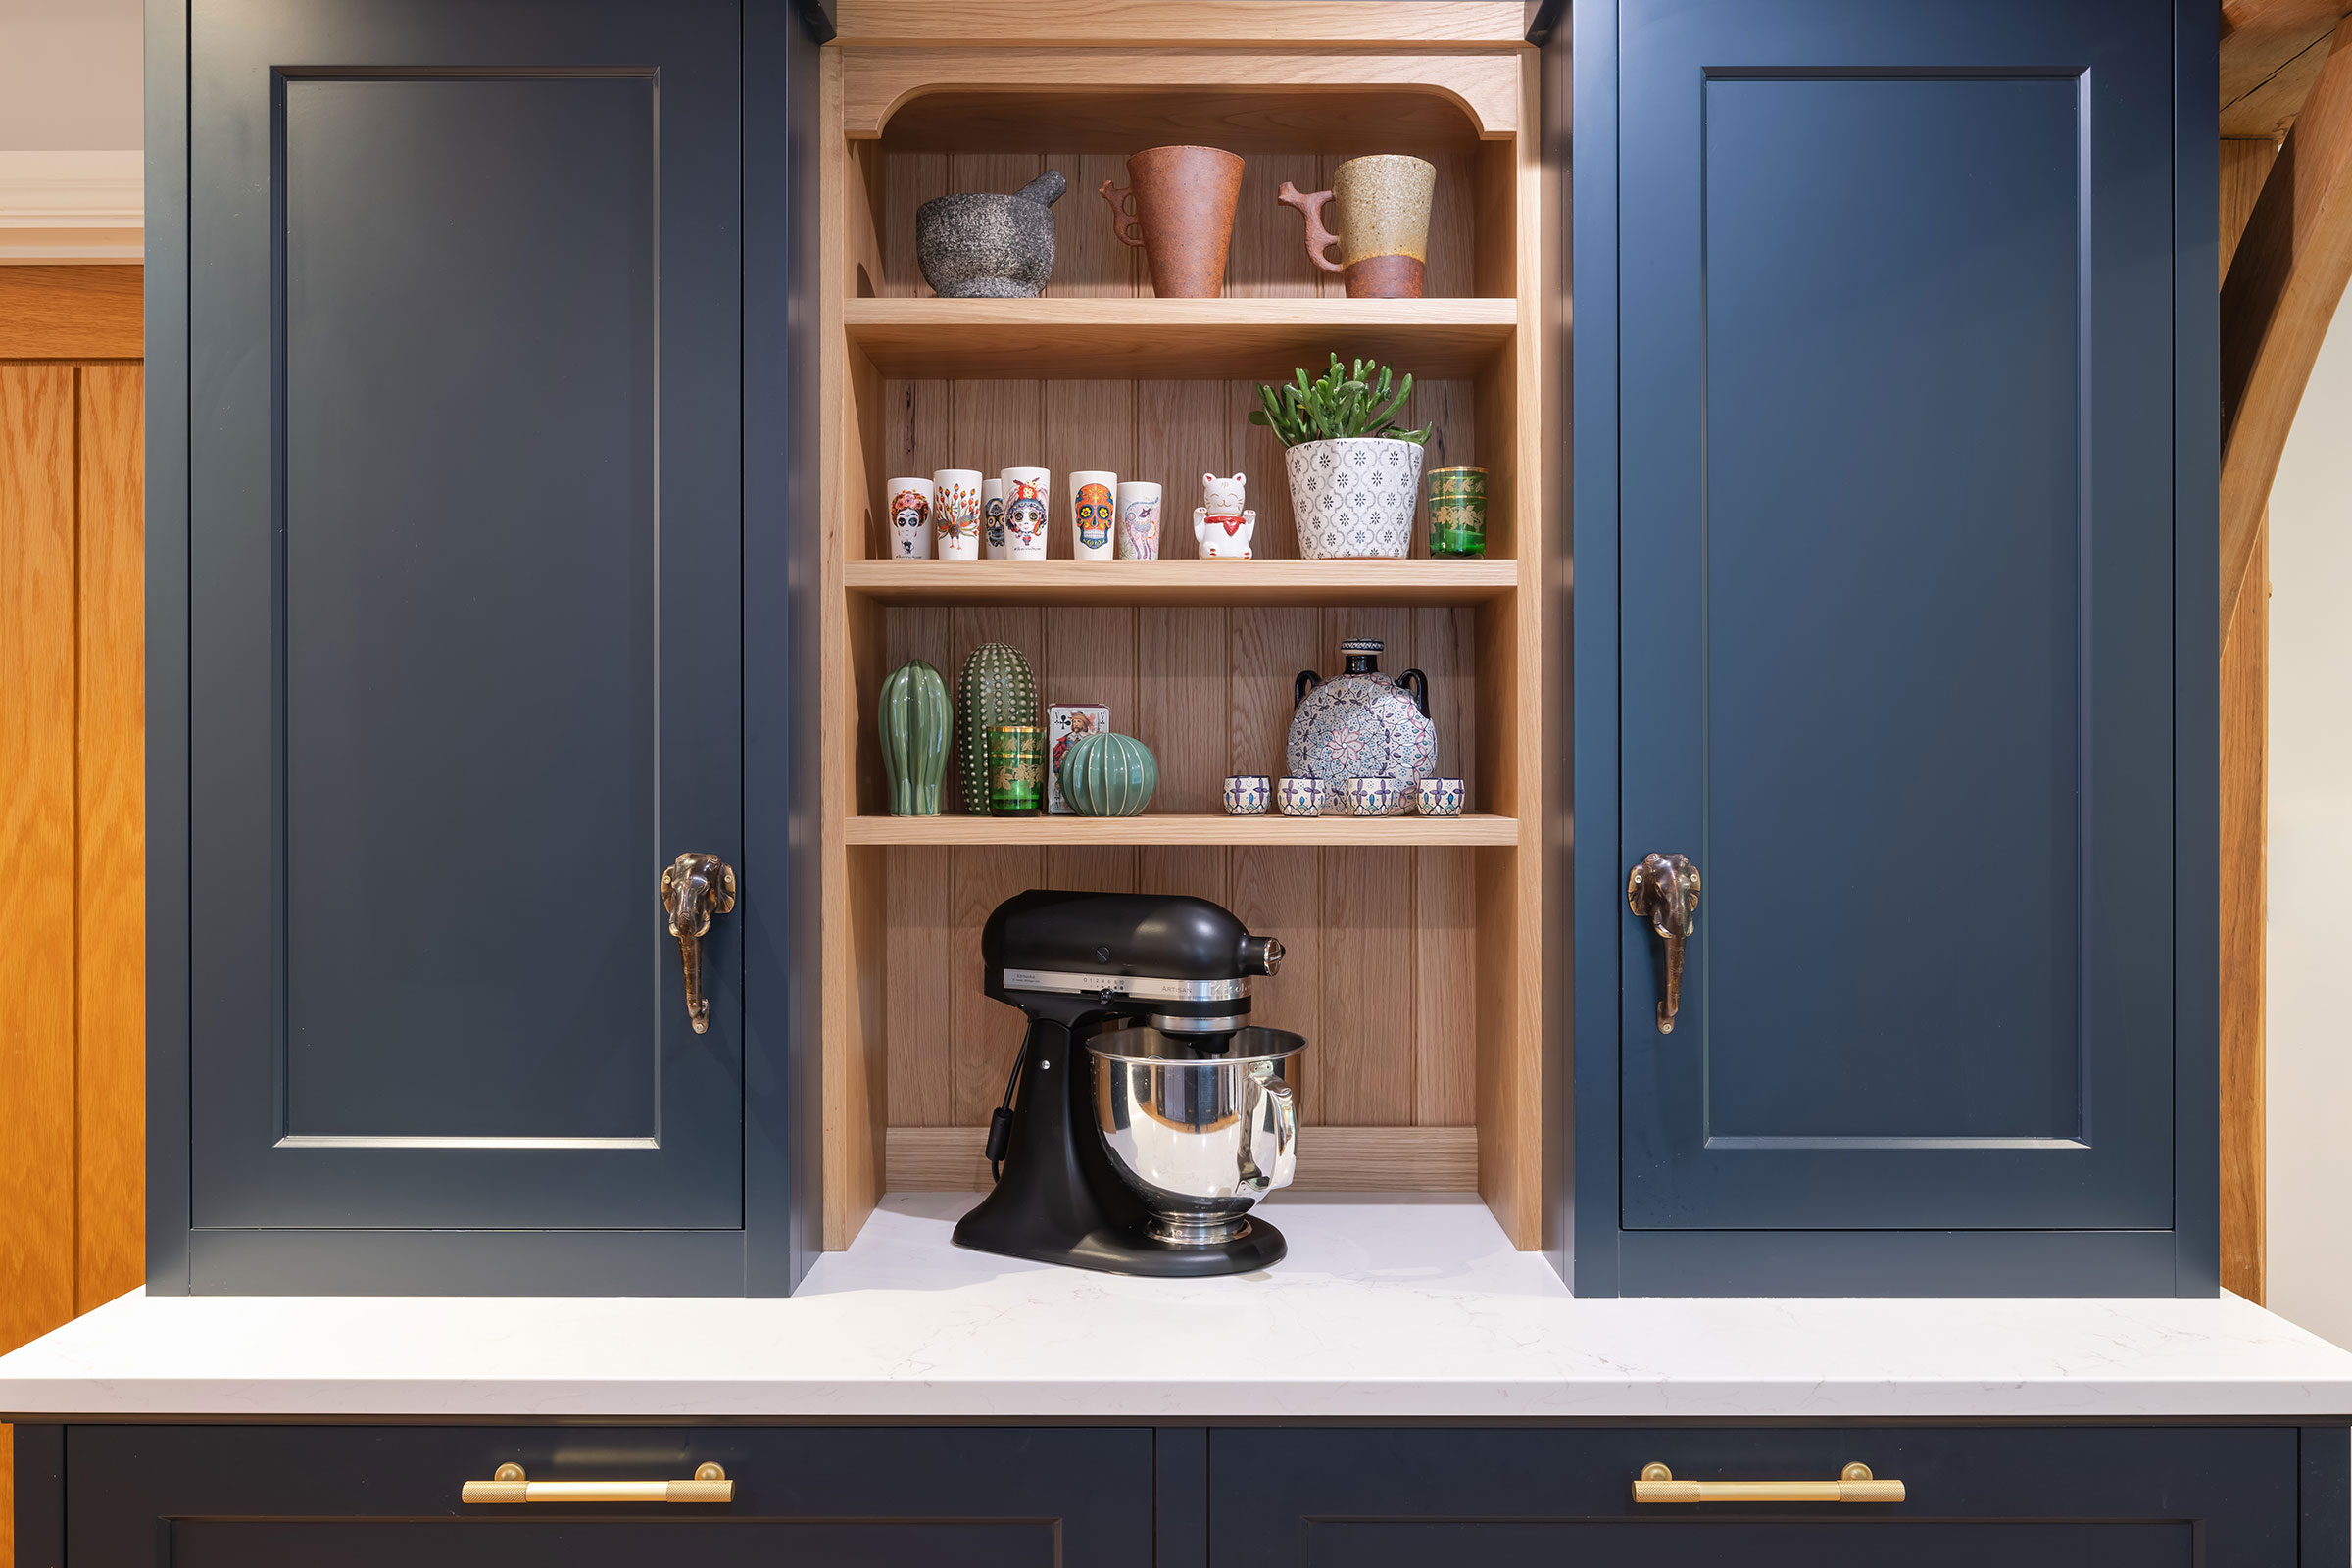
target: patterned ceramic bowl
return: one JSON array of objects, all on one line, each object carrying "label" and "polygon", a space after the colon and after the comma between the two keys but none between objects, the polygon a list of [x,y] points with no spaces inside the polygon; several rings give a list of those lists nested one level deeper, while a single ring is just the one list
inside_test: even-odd
[{"label": "patterned ceramic bowl", "polygon": [[1400,786],[1394,780],[1386,778],[1359,777],[1345,781],[1346,814],[1367,817],[1386,816],[1396,811],[1400,796]]},{"label": "patterned ceramic bowl", "polygon": [[1464,809],[1465,790],[1463,780],[1456,778],[1428,777],[1418,781],[1417,798],[1419,815],[1433,817],[1458,817]]},{"label": "patterned ceramic bowl", "polygon": [[1286,776],[1278,780],[1278,804],[1283,814],[1296,817],[1318,816],[1324,811],[1329,791],[1325,780],[1311,777]]},{"label": "patterned ceramic bowl", "polygon": [[1264,815],[1271,805],[1272,792],[1271,778],[1263,775],[1236,775],[1225,778],[1223,790],[1223,802],[1226,813],[1236,815]]}]

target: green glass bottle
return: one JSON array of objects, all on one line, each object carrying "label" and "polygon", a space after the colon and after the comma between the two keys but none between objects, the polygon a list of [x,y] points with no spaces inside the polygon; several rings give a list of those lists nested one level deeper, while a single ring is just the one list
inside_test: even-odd
[{"label": "green glass bottle", "polygon": [[963,662],[957,690],[956,746],[965,809],[974,814],[991,814],[988,730],[1001,724],[1039,724],[1038,688],[1028,659],[1008,644],[990,642],[975,648]]},{"label": "green glass bottle", "polygon": [[890,813],[896,815],[932,815],[941,813],[941,794],[953,726],[952,710],[944,675],[919,658],[905,663],[885,678],[879,694],[877,722],[890,797]]}]

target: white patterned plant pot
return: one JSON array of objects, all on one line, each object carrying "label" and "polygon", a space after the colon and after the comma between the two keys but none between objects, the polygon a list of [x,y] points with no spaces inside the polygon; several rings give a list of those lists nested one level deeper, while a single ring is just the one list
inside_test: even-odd
[{"label": "white patterned plant pot", "polygon": [[1388,438],[1349,438],[1306,443],[1287,449],[1286,458],[1297,530],[1302,555],[1308,559],[1401,558],[1409,554],[1424,448],[1416,443]]}]

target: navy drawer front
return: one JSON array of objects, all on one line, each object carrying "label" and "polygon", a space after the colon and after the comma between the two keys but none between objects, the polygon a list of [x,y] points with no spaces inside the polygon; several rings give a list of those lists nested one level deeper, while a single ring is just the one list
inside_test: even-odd
[{"label": "navy drawer front", "polygon": [[[1149,1428],[871,1428],[75,1427],[66,1431],[67,1558],[75,1568],[340,1562],[357,1565],[559,1562],[591,1568],[613,1564],[856,1564],[870,1568],[928,1562],[1019,1565],[1150,1564],[1152,1550],[1152,1438]],[[514,1461],[534,1480],[673,1479],[716,1461],[737,1484],[732,1505],[463,1505],[459,1488]]]},{"label": "navy drawer front", "polygon": [[[2304,1435],[2292,1428],[2210,1428],[1396,1429],[1218,1428],[1209,1443],[1210,1560],[1216,1568],[1444,1562],[1578,1563],[2188,1563],[2199,1544],[2207,1564],[2290,1565],[2298,1563]],[[1683,1480],[1830,1480],[1853,1460],[1908,1487],[1903,1504],[1635,1504],[1630,1484],[1653,1460]]]}]

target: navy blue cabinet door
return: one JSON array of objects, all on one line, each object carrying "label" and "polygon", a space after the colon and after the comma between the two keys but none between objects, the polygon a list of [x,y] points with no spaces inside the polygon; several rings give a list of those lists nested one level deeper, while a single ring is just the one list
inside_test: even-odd
[{"label": "navy blue cabinet door", "polygon": [[[744,1211],[742,915],[718,917],[707,942],[708,1034],[692,1031],[657,879],[681,851],[712,851],[758,882],[744,858],[740,14],[735,0],[519,0],[489,7],[463,0],[209,0],[189,16],[188,911],[191,1265],[198,1287],[325,1284],[355,1244],[376,1262],[371,1288],[471,1288],[535,1254],[587,1257],[564,1233],[641,1248],[640,1289],[741,1288]],[[424,1263],[455,1232],[478,1235],[474,1271]]]},{"label": "navy blue cabinet door", "polygon": [[[1756,1249],[1735,1233],[2096,1232],[2142,1237],[2168,1291],[2175,1216],[2176,1052],[2212,1049],[2176,1008],[2177,829],[2176,542],[2176,432],[2175,11],[2165,0],[1624,0],[1616,23],[1617,862],[1579,873],[1614,885],[1621,1231],[1731,1233],[1721,1256]],[[1674,1030],[1660,1030],[1666,946],[1625,905],[1624,879],[1651,852],[1687,855],[1702,878]],[[2080,1289],[2061,1269],[1982,1289]],[[1900,1289],[1899,1247],[1886,1246],[1879,1288]]]}]

